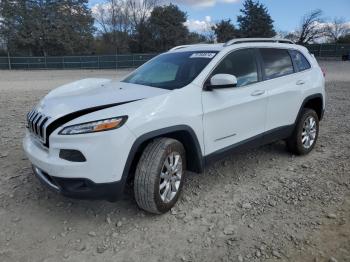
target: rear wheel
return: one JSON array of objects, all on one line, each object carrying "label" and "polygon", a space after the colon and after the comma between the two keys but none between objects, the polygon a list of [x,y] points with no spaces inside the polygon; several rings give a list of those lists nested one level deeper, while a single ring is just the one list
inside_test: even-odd
[{"label": "rear wheel", "polygon": [[174,206],[178,199],[182,189],[186,166],[185,151],[183,146],[179,141],[168,138],[159,138],[148,144],[141,156],[136,169],[134,184],[135,199],[139,207],[149,212],[159,214],[167,212]]},{"label": "rear wheel", "polygon": [[287,146],[289,150],[293,153],[299,155],[303,155],[307,154],[312,151],[316,143],[318,137],[319,131],[319,121],[317,113],[313,109],[304,108],[299,118],[294,131],[290,138],[287,139]]}]

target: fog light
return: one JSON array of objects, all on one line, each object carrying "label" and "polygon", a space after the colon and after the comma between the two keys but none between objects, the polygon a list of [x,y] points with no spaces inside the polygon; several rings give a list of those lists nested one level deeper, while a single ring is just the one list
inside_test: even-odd
[{"label": "fog light", "polygon": [[61,149],[59,155],[60,158],[71,162],[86,162],[86,158],[85,157],[80,151],[76,150],[65,149]]}]

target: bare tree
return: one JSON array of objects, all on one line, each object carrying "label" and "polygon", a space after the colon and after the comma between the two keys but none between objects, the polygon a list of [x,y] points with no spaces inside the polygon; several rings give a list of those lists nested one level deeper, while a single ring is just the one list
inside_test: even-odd
[{"label": "bare tree", "polygon": [[99,24],[99,30],[104,40],[103,42],[109,46],[108,50],[114,49],[115,52],[128,50],[129,42],[128,44],[129,36],[141,30],[145,25],[154,7],[158,4],[158,0],[105,0],[107,1],[94,7],[93,11],[96,22]]},{"label": "bare tree", "polygon": [[[324,36],[324,27],[321,26],[321,23],[323,23],[323,19],[322,17],[323,13],[322,11],[318,9],[311,12],[305,15],[302,19],[302,21],[299,30],[298,30],[294,33],[293,33],[296,37],[296,42],[299,44],[306,44],[312,42],[321,37]],[[292,35],[288,37],[292,38]]]},{"label": "bare tree", "polygon": [[130,30],[131,26],[131,22],[128,16],[128,4],[126,0],[108,0],[104,3],[96,6],[93,11],[96,22],[99,24],[100,30],[104,33],[117,32],[115,31],[122,32],[126,32]]},{"label": "bare tree", "polygon": [[139,26],[144,24],[151,13],[154,7],[158,5],[159,4],[159,0],[126,0],[128,13],[132,25],[135,31]]},{"label": "bare tree", "polygon": [[99,26],[99,31],[105,33],[109,32],[110,27],[109,26],[109,11],[106,9],[109,8],[105,5],[99,4],[100,5],[96,5],[93,9],[93,15],[95,19],[95,20]]},{"label": "bare tree", "polygon": [[107,0],[106,2],[97,5],[93,8],[93,12],[95,19],[99,26],[98,27],[101,34],[103,38],[103,43],[107,46],[103,47],[108,50],[106,51],[117,53],[120,51],[125,51],[128,47],[127,38],[128,34],[133,30],[132,26],[131,21],[129,17],[128,4],[128,0]]},{"label": "bare tree", "polygon": [[325,34],[332,42],[337,43],[339,40],[339,38],[349,33],[350,33],[350,28],[348,24],[346,24],[344,19],[342,18],[334,18],[334,19],[331,23],[327,23],[327,24],[325,27]]}]

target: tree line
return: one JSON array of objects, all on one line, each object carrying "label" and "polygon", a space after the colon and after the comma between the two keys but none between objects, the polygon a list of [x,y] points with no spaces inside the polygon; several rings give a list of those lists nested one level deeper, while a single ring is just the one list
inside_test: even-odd
[{"label": "tree line", "polygon": [[340,19],[325,23],[322,11],[316,10],[305,15],[302,19],[299,28],[292,32],[276,32],[272,19],[266,6],[255,0],[245,0],[235,25],[231,19],[219,21],[211,26],[207,32],[198,33],[189,31],[185,24],[188,15],[173,4],[164,5],[158,0],[107,0],[102,4],[97,5],[91,10],[88,6],[88,0],[0,0],[0,55],[38,55],[43,56],[70,55],[142,53],[166,51],[174,46],[186,44],[201,43],[224,42],[236,37],[273,37],[277,35],[291,39],[300,44],[312,43],[318,39],[333,42],[350,42],[350,33],[344,21]]}]

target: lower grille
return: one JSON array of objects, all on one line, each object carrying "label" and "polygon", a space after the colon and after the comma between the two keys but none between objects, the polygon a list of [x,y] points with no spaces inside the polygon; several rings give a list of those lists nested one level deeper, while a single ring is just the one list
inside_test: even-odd
[{"label": "lower grille", "polygon": [[48,123],[49,117],[46,116],[41,113],[40,113],[35,110],[31,110],[27,115],[27,127],[30,132],[31,133],[43,143],[45,143],[46,135],[46,128]]}]

